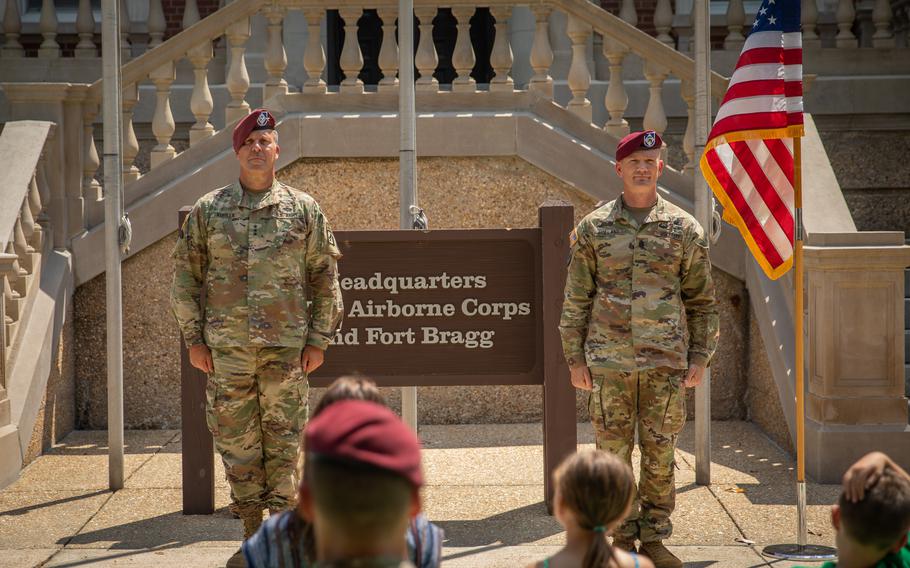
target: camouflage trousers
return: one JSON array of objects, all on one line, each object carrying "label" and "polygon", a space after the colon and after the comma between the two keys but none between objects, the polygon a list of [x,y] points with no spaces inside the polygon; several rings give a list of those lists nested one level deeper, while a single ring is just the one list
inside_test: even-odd
[{"label": "camouflage trousers", "polygon": [[214,367],[207,384],[207,424],[214,437],[214,444],[222,458],[232,497],[231,511],[240,515],[248,512],[286,508],[294,502],[297,489],[296,461],[299,449],[299,433],[306,423],[308,412],[308,384],[300,365],[301,349],[288,347],[212,348]]},{"label": "camouflage trousers", "polygon": [[681,384],[686,374],[686,370],[661,368],[630,372],[624,372],[591,367],[593,389],[589,401],[589,412],[593,423],[597,448],[611,452],[625,461],[630,467],[636,427],[641,451],[641,472],[630,515],[616,531],[615,535],[631,539],[639,538],[643,543],[667,539],[672,533],[671,514],[675,508],[674,455],[678,435],[684,425],[686,416],[685,391]]}]

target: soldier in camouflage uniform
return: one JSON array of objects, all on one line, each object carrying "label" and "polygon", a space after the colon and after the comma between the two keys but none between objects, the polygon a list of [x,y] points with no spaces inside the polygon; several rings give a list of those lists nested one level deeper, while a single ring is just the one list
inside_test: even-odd
[{"label": "soldier in camouflage uniform", "polygon": [[661,542],[673,532],[670,517],[675,505],[674,454],[677,439],[686,419],[685,387],[697,387],[715,350],[718,336],[718,323],[707,243],[702,228],[690,215],[657,195],[656,184],[663,167],[660,137],[653,130],[629,134],[617,147],[616,173],[623,179],[623,196],[600,207],[584,218],[570,236],[571,250],[560,331],[574,387],[590,391],[589,408],[598,448],[618,455],[630,465],[636,427],[642,454],[641,476],[630,516],[616,532],[614,545],[635,551],[635,539],[641,539],[640,553],[650,557],[658,568],[683,565]]},{"label": "soldier in camouflage uniform", "polygon": [[[342,306],[336,261],[341,255],[325,217],[312,196],[276,181],[274,167],[279,151],[273,116],[260,108],[239,123],[234,132],[234,148],[241,166],[239,181],[201,197],[180,229],[174,256],[176,268],[172,291],[172,307],[189,350],[191,364],[209,374],[207,386],[207,421],[224,464],[232,495],[232,509],[244,522],[245,539],[254,533],[262,521],[263,510],[277,511],[286,508],[295,498],[299,433],[307,420],[307,374],[322,364],[323,354],[341,321]],[[206,291],[205,306],[200,308],[200,292]]]}]

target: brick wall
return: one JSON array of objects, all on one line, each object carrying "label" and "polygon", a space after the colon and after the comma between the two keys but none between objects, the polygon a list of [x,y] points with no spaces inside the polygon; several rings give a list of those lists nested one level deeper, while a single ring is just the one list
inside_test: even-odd
[{"label": "brick wall", "polygon": [[[657,0],[635,0],[634,3],[638,16],[638,28],[651,35],[656,35],[653,23],[653,14],[657,4]],[[622,4],[622,0],[600,0],[600,5],[606,10],[613,14],[618,16]],[[672,3],[675,11],[675,2]]]},{"label": "brick wall", "polygon": [[[161,0],[164,13],[167,25],[165,39],[166,39],[182,30],[182,22],[185,5],[185,0]],[[219,0],[197,0],[200,17],[204,18],[217,10],[219,6]]]}]

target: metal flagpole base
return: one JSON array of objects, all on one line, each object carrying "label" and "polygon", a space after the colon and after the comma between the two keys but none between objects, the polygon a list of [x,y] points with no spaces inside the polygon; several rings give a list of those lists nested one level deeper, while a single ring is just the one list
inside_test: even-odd
[{"label": "metal flagpole base", "polygon": [[806,481],[797,481],[797,530],[798,544],[781,544],[769,545],[762,550],[763,555],[777,559],[806,562],[820,562],[837,560],[836,549],[827,546],[807,544],[807,506]]},{"label": "metal flagpole base", "polygon": [[763,555],[777,559],[808,562],[822,562],[836,560],[836,550],[831,547],[820,545],[778,544],[766,546],[762,551]]},{"label": "metal flagpole base", "polygon": [[781,544],[766,546],[761,554],[778,559],[808,562],[822,562],[836,559],[836,549],[822,545],[811,545],[806,543],[808,535],[806,509],[807,504],[806,495],[806,481],[797,481],[797,506],[798,544]]}]

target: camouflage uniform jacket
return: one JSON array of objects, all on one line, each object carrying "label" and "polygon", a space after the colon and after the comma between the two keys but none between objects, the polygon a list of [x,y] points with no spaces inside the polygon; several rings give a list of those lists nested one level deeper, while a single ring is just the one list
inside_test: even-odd
[{"label": "camouflage uniform jacket", "polygon": [[[173,255],[176,269],[172,289],[172,308],[188,346],[203,343],[211,347],[266,346],[302,347],[306,344],[326,349],[341,321],[343,307],[337,273],[337,260],[341,255],[327,221],[313,197],[276,181],[269,191],[258,194],[243,191],[239,181],[205,195],[195,204],[180,230]],[[200,307],[200,293],[204,285],[206,293],[204,313]]]},{"label": "camouflage uniform jacket", "polygon": [[658,196],[657,203],[640,227],[624,207],[620,198],[602,206],[585,217],[569,238],[572,242],[560,329],[565,357],[570,364],[585,363],[590,366],[628,371],[662,367],[684,369],[690,364],[707,365],[715,350],[718,338],[718,318],[706,240],[702,228],[689,214]]}]

